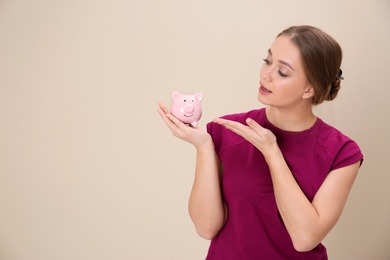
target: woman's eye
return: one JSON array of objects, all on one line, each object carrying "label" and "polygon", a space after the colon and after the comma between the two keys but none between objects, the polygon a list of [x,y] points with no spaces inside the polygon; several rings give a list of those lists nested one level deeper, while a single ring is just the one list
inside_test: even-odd
[{"label": "woman's eye", "polygon": [[285,77],[287,77],[287,75],[283,73],[279,70],[278,72],[280,76]]},{"label": "woman's eye", "polygon": [[[266,58],[262,60],[264,61],[266,65],[271,65],[272,64],[271,61]],[[284,73],[279,70],[278,71],[279,75],[282,77],[287,77],[288,75]]]}]

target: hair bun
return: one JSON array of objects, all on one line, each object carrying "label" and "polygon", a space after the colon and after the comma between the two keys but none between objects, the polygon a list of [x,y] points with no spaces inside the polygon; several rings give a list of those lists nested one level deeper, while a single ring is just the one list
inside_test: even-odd
[{"label": "hair bun", "polygon": [[336,97],[341,87],[341,79],[340,77],[336,77],[336,78],[332,83],[330,87],[328,95],[326,99],[328,101],[334,100]]}]

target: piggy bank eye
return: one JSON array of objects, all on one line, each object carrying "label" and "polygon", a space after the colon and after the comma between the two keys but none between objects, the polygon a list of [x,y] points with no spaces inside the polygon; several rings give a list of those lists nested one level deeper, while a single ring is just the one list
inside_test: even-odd
[{"label": "piggy bank eye", "polygon": [[186,102],[186,100],[184,98],[184,102]]}]

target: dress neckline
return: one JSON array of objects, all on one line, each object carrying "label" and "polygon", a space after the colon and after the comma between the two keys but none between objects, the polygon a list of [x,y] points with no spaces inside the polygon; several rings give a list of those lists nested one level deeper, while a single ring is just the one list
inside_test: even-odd
[{"label": "dress neckline", "polygon": [[320,118],[316,117],[316,120],[312,126],[307,129],[300,131],[290,131],[281,129],[272,124],[268,119],[266,113],[266,108],[262,108],[261,111],[262,114],[265,121],[265,124],[266,128],[267,128],[273,132],[277,132],[281,134],[290,135],[300,135],[309,133],[319,126],[322,120]]}]

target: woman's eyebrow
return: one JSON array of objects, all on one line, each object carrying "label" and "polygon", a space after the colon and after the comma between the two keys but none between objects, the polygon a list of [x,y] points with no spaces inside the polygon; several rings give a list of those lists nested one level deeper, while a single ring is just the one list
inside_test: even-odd
[{"label": "woman's eyebrow", "polygon": [[[278,60],[278,62],[288,67],[294,71],[295,71],[293,67],[288,63],[282,60]],[[272,56],[272,52],[271,49],[268,49],[268,53]]]},{"label": "woman's eyebrow", "polygon": [[295,71],[292,66],[288,63],[282,60],[278,60],[278,62],[288,67],[292,70]]}]

